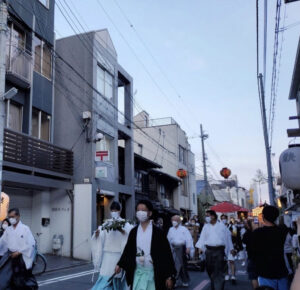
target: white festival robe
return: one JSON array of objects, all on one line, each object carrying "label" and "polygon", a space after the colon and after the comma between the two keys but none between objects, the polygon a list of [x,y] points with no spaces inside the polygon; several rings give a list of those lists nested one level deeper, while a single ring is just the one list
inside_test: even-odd
[{"label": "white festival robe", "polygon": [[124,227],[125,235],[118,231],[110,231],[102,230],[101,226],[98,228],[100,232],[97,238],[94,233],[91,240],[91,245],[92,255],[95,272],[100,272],[100,276],[111,276],[114,274],[115,268],[122,254],[127,242],[128,236],[133,226],[128,223],[126,223]]},{"label": "white festival robe", "polygon": [[26,266],[27,270],[32,268],[33,261],[35,254],[35,247],[36,243],[34,238],[28,226],[24,225],[20,220],[16,227],[11,226],[6,229],[3,235],[0,239],[0,255],[2,255],[8,251],[8,250],[12,252],[17,252],[16,251],[21,253]]}]

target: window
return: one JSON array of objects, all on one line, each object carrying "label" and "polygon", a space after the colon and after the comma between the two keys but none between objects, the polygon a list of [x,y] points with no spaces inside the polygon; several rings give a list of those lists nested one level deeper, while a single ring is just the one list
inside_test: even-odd
[{"label": "window", "polygon": [[32,136],[37,137],[35,138],[41,139],[46,141],[50,141],[51,127],[51,117],[47,114],[34,108],[33,107],[32,114]]},{"label": "window", "polygon": [[51,78],[51,50],[48,46],[44,44],[43,47],[42,67],[42,75],[43,75],[49,79]]},{"label": "window", "polygon": [[101,140],[96,142],[96,153],[97,161],[112,162],[112,144],[113,146],[112,138],[111,140],[108,136],[104,136]]},{"label": "window", "polygon": [[45,6],[47,8],[49,8],[49,1],[51,0],[39,0],[39,2]]},{"label": "window", "polygon": [[187,185],[187,181],[186,179],[182,179],[181,188],[181,192],[183,196],[188,196]]},{"label": "window", "polygon": [[14,23],[10,23],[9,25],[8,23],[8,30],[7,43],[6,52],[8,59],[7,61],[10,62],[10,61],[15,59],[19,54],[25,50],[25,32],[17,27]]},{"label": "window", "polygon": [[51,48],[43,41],[38,37],[34,35],[34,49],[33,47],[34,53],[35,62],[34,65],[34,70],[49,79],[51,79],[52,69],[52,65]]},{"label": "window", "polygon": [[42,112],[41,117],[41,139],[47,141],[51,140],[50,139],[50,116]]},{"label": "window", "polygon": [[[113,99],[113,76],[106,71],[104,70],[98,65],[97,68],[97,89],[101,94],[103,96],[111,100]],[[99,95],[98,98],[100,97]]]},{"label": "window", "polygon": [[39,138],[39,111],[35,109],[33,109],[32,112],[32,136],[33,136],[37,138]]},{"label": "window", "polygon": [[18,132],[22,132],[22,128],[23,110],[23,106],[20,105],[12,102],[11,101],[7,101],[7,126],[8,128]]},{"label": "window", "polygon": [[42,42],[38,37],[34,36],[34,42],[33,40],[34,50],[34,60],[35,58],[34,69],[35,71],[41,73],[41,69],[42,65],[41,62],[42,50],[41,52],[42,46]]},{"label": "window", "polygon": [[195,193],[193,193],[193,203],[195,206],[196,202]]},{"label": "window", "polygon": [[160,189],[160,194],[162,199],[168,198],[166,196],[165,186],[162,184],[161,183],[159,187]]},{"label": "window", "polygon": [[180,162],[186,165],[186,151],[180,144],[179,146],[179,162]]}]

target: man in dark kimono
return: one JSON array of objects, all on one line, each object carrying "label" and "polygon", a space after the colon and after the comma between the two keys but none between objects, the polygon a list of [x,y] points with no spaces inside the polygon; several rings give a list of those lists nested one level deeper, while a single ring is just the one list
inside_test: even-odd
[{"label": "man in dark kimono", "polygon": [[128,285],[134,290],[144,289],[151,290],[157,290],[172,289],[176,272],[172,254],[169,243],[163,232],[150,222],[153,209],[152,203],[146,200],[142,200],[138,202],[136,209],[136,216],[140,223],[134,228],[130,232],[126,246],[116,268],[116,273],[119,273],[123,268],[126,272],[126,277]]}]

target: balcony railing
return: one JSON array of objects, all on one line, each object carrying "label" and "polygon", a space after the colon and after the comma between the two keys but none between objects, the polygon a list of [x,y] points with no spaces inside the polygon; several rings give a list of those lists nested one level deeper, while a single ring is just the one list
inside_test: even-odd
[{"label": "balcony railing", "polygon": [[[24,50],[15,47],[11,48],[10,45],[8,49],[9,49],[10,53],[7,54],[6,59],[6,70],[7,74],[24,83],[22,84],[24,85],[20,84],[18,85],[29,87],[31,83],[32,69],[32,56]],[[13,49],[13,53],[12,50],[10,49]]]},{"label": "balcony railing", "polygon": [[69,150],[62,148],[56,146],[52,144],[26,135],[13,131],[9,129],[5,129],[4,134],[4,153],[3,160],[9,162],[46,170],[71,176],[73,175],[73,152]]}]

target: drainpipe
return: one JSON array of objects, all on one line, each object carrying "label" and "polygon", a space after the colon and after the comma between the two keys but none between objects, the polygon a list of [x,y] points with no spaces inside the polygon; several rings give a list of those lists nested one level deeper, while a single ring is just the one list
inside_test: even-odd
[{"label": "drainpipe", "polygon": [[74,247],[73,243],[74,237],[74,195],[73,190],[67,190],[67,193],[71,202],[71,223],[70,246],[70,255],[72,259],[73,257],[73,253]]}]

